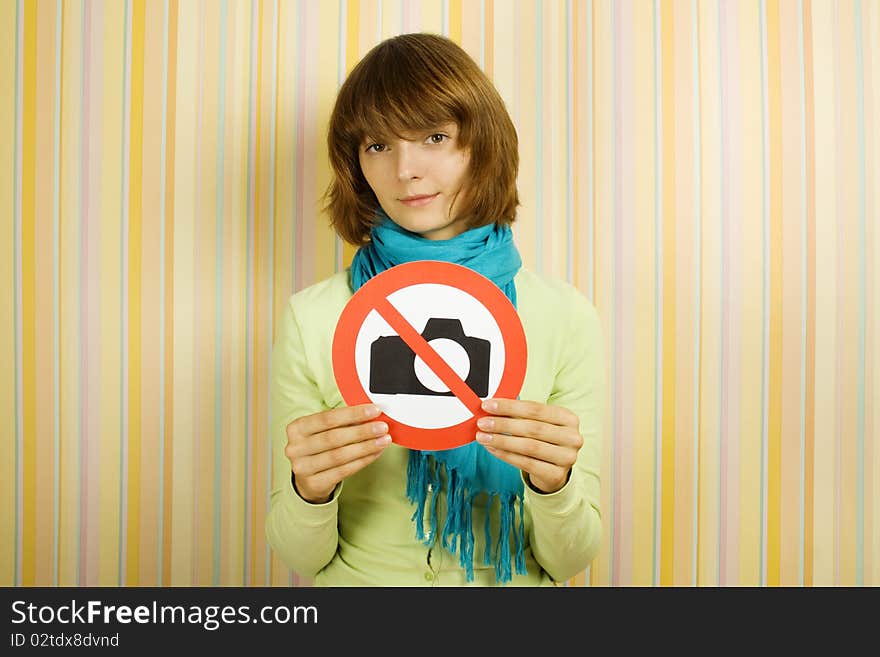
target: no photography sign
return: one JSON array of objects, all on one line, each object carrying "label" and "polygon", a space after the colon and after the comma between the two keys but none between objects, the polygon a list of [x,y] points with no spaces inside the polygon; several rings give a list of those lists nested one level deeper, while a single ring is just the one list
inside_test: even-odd
[{"label": "no photography sign", "polygon": [[490,397],[517,398],[524,379],[527,355],[525,335],[518,314],[508,298],[491,280],[465,267],[440,261],[418,261],[393,267],[367,281],[349,301],[339,319],[334,336],[332,354],[334,374],[343,399],[349,406],[371,402],[381,408],[394,443],[419,450],[442,450],[460,446],[475,439],[476,421],[482,415],[481,400]]}]

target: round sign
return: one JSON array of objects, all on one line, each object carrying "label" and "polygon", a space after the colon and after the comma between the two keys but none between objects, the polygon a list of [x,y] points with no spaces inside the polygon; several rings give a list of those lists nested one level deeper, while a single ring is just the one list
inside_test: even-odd
[{"label": "round sign", "polygon": [[350,406],[372,402],[382,409],[381,420],[387,422],[394,443],[419,450],[442,450],[461,446],[475,439],[477,419],[487,414],[480,409],[483,398],[517,398],[525,376],[527,350],[524,331],[514,305],[491,280],[466,267],[439,261],[419,261],[395,266],[373,277],[352,296],[339,318],[333,338],[332,357],[335,378],[344,401]]}]

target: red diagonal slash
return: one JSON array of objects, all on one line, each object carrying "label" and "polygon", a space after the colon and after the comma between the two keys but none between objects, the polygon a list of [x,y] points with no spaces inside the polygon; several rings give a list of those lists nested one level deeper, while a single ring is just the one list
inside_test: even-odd
[{"label": "red diagonal slash", "polygon": [[480,412],[482,401],[417,331],[412,326],[385,297],[381,297],[374,308],[405,342],[428,366],[465,406],[474,416]]}]

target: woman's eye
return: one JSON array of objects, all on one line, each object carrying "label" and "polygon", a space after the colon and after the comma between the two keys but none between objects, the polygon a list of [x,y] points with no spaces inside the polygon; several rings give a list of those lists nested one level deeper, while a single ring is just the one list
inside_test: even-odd
[{"label": "woman's eye", "polygon": [[386,147],[382,144],[375,143],[367,146],[365,150],[367,152],[373,152],[375,153],[382,152]]},{"label": "woman's eye", "polygon": [[448,136],[441,133],[437,133],[430,136],[429,139],[432,144],[438,144],[443,142]]}]

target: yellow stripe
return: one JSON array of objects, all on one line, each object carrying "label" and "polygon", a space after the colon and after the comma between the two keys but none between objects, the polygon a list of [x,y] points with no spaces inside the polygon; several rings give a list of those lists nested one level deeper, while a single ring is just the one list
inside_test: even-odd
[{"label": "yellow stripe", "polygon": [[674,433],[675,487],[673,509],[673,585],[684,586],[693,584],[694,506],[694,410],[697,406],[694,376],[696,326],[698,310],[695,291],[697,258],[694,253],[695,241],[693,224],[695,195],[694,157],[695,127],[694,99],[696,94],[691,43],[695,18],[691,5],[680,3],[673,7],[673,31],[680,37],[681,55],[673,57],[674,134],[673,143],[677,167],[674,175],[675,211],[671,224],[675,233],[675,261],[668,264],[676,270],[675,280],[674,329],[677,333],[675,346],[674,383],[675,397],[673,429]]},{"label": "yellow stripe", "polygon": [[815,99],[816,234],[815,281],[815,444],[815,463],[806,465],[814,469],[814,506],[812,510],[813,534],[813,585],[825,586],[834,584],[835,560],[834,542],[836,534],[836,402],[837,378],[836,366],[837,322],[837,206],[836,131],[834,61],[833,55],[832,30],[834,23],[831,4],[816,1],[812,6],[812,17]]},{"label": "yellow stripe", "polygon": [[173,497],[171,586],[189,585],[192,580],[194,537],[193,519],[194,507],[194,458],[193,449],[194,409],[194,303],[196,266],[193,261],[195,252],[194,231],[195,197],[193,181],[197,172],[195,157],[196,112],[198,105],[198,52],[200,37],[199,7],[196,3],[180,2],[178,17],[179,22],[176,113],[174,234],[173,367],[174,402],[173,425]]},{"label": "yellow stripe", "polygon": [[21,148],[22,152],[21,233],[21,291],[22,395],[23,470],[22,475],[23,515],[21,519],[21,585],[35,586],[36,512],[36,463],[37,451],[35,429],[36,404],[35,393],[35,263],[34,259],[35,235],[35,136],[37,27],[34,3],[25,3],[24,8],[24,39],[22,61],[22,79],[23,95]]},{"label": "yellow stripe", "polygon": [[[622,492],[633,499],[633,507],[631,584],[638,586],[649,586],[653,584],[654,451],[654,414],[649,411],[654,405],[655,357],[655,251],[653,247],[656,238],[654,194],[636,194],[634,201],[634,249],[638,256],[634,260],[634,314],[635,362],[640,363],[633,393],[634,408],[644,410],[633,415],[633,489]],[[643,110],[633,113],[634,143],[639,145],[640,155],[636,158],[634,185],[639,189],[653,189],[656,182],[654,167],[654,92],[653,11],[635,11],[633,17],[634,72],[635,76],[633,102]],[[575,179],[575,190],[582,185]]]},{"label": "yellow stripe", "polygon": [[[520,150],[519,193],[521,204],[514,227],[518,247],[525,267],[534,269],[536,265],[535,244],[536,185],[537,177],[537,158],[535,102],[536,92],[536,58],[521,56],[517,53],[510,58],[517,61],[519,68],[517,103],[519,107],[519,120],[517,124]],[[536,45],[534,33],[535,18],[533,4],[523,2],[520,6],[521,12],[518,18],[520,29],[519,53],[534,52]]]},{"label": "yellow stripe", "polygon": [[133,0],[131,24],[131,109],[130,132],[129,187],[128,314],[128,342],[126,350],[128,357],[128,474],[127,489],[128,497],[127,520],[125,585],[132,586],[138,584],[141,507],[141,365],[142,255],[143,251],[142,236],[143,134],[145,0]]},{"label": "yellow stripe", "polygon": [[[338,57],[338,48],[333,38],[320,38],[318,49],[318,58],[325,73],[318,76],[317,94],[315,111],[317,119],[315,127],[317,137],[326,135],[331,111],[335,100],[336,92]],[[317,213],[317,202],[314,211],[314,281],[320,281],[335,273],[335,253],[336,241],[335,234],[330,226],[325,213]],[[317,138],[316,143],[316,151],[313,165],[315,185],[311,197],[315,199],[321,199],[330,181],[330,169],[325,138]],[[339,7],[338,2],[322,3],[313,9],[319,11],[319,35],[329,35],[338,33]]]},{"label": "yellow stripe", "polygon": [[122,206],[121,192],[122,180],[123,124],[125,7],[124,3],[105,4],[101,23],[103,76],[101,82],[101,154],[100,181],[91,181],[95,189],[100,189],[100,254],[99,311],[100,359],[100,429],[99,458],[98,537],[97,582],[99,586],[118,586],[120,516],[119,512],[121,436],[120,341],[121,322],[120,311],[121,279],[120,265],[121,223],[119,216]]},{"label": "yellow stripe", "polygon": [[[161,176],[163,97],[162,81],[164,52],[162,46],[165,28],[164,3],[146,2],[145,6],[144,44],[157,44],[144,50],[143,125],[143,169],[141,215],[149,219],[141,224],[142,269],[140,290],[141,306],[141,357],[146,366],[141,369],[141,398],[140,453],[132,456],[140,461],[140,486],[138,494],[142,500],[139,523],[138,569],[135,574],[138,586],[159,584],[158,555],[160,480],[160,399],[163,383],[160,377],[160,350],[162,327],[159,323],[161,308],[161,252],[162,180]],[[130,577],[133,569],[128,568]]]},{"label": "yellow stripe", "polygon": [[61,280],[60,302],[60,435],[59,528],[58,583],[62,586],[77,586],[80,492],[79,488],[80,416],[82,404],[82,387],[80,379],[80,351],[82,343],[79,318],[81,303],[79,280],[81,266],[79,244],[81,157],[80,142],[82,130],[81,104],[82,100],[82,78],[81,71],[84,46],[82,40],[82,12],[79,7],[63,5],[61,114],[59,271]]},{"label": "yellow stripe", "polygon": [[[868,270],[871,274],[869,281],[868,327],[867,340],[870,356],[866,363],[867,386],[866,394],[865,517],[866,556],[865,571],[865,585],[880,586],[880,430],[878,426],[880,407],[880,382],[877,375],[877,365],[880,354],[880,303],[875,302],[880,289],[880,267],[877,263],[877,258],[880,253],[880,229],[875,222],[868,221],[867,225],[870,236],[868,247],[873,256],[869,261]],[[866,182],[870,200],[866,209],[868,217],[877,217],[880,210],[880,124],[876,117],[880,107],[880,9],[874,4],[862,6],[868,18],[865,22],[865,29],[869,32],[865,42],[872,44],[869,50],[871,56],[866,58],[866,90],[871,89],[866,95],[866,129],[868,136],[868,147],[873,154],[868,160],[868,176]]]},{"label": "yellow stripe", "polygon": [[[257,121],[255,138],[256,150],[256,165],[254,173],[255,198],[253,254],[254,280],[259,281],[265,280],[264,237],[266,233],[268,175],[261,165],[268,131],[268,117],[260,110],[264,105],[263,99],[269,97],[264,79],[264,56],[267,42],[265,26],[264,3],[259,4],[257,41],[256,92]],[[250,508],[246,510],[250,519],[249,533],[245,536],[251,560],[246,564],[249,584],[253,584],[262,556],[256,548],[258,535],[264,533],[264,525],[260,524],[257,509],[262,506],[265,475],[262,471],[263,450],[252,449],[249,477]],[[251,429],[251,436],[265,436],[265,376],[263,364],[265,354],[263,332],[253,331],[253,350],[250,355],[253,371]],[[254,318],[264,316],[264,286],[254,286],[253,293]]]},{"label": "yellow stripe", "polygon": [[676,314],[675,270],[676,256],[675,223],[676,202],[675,195],[675,144],[674,86],[673,7],[669,2],[661,7],[662,73],[662,110],[663,180],[662,197],[663,221],[662,236],[663,254],[663,300],[662,447],[661,506],[660,585],[665,586],[673,585],[674,543],[675,476],[675,391]]},{"label": "yellow stripe", "polygon": [[[606,234],[607,222],[601,221],[599,217],[608,216],[610,205],[610,176],[608,168],[599,164],[611,161],[611,133],[612,119],[610,115],[611,103],[605,101],[610,95],[610,81],[607,66],[602,63],[610,61],[612,56],[608,30],[603,27],[610,24],[609,7],[603,3],[593,3],[593,51],[592,55],[593,69],[591,73],[594,82],[593,95],[593,116],[592,153],[594,174],[593,189],[594,240],[593,245],[593,289],[587,291],[597,308],[611,307],[612,301],[606,283],[607,277],[601,277],[597,274],[606,266],[607,255],[611,252]],[[591,566],[591,584],[596,585],[608,585],[611,580],[611,541],[607,537],[602,543],[600,554]],[[603,424],[603,436],[608,437],[603,442],[601,473],[612,473],[611,450],[612,436],[610,432],[611,413],[607,412]],[[601,478],[601,500],[612,500],[611,477],[606,475]],[[607,512],[603,514],[603,536],[611,537],[611,513]],[[605,320],[609,328],[605,332],[606,352],[611,353],[611,320]],[[526,27],[534,22],[523,18],[520,23],[526,35],[529,31]],[[528,106],[528,89],[521,89],[524,104]],[[521,43],[523,53],[531,52],[529,48]],[[526,181],[530,179],[521,172],[520,179]],[[533,118],[531,123],[521,122],[523,126],[534,125]],[[525,55],[522,62],[526,63],[531,59]]]},{"label": "yellow stripe", "polygon": [[781,487],[782,359],[782,313],[783,309],[782,284],[783,247],[782,238],[783,221],[782,210],[782,137],[779,4],[777,0],[768,0],[766,7],[768,116],[769,126],[770,183],[770,219],[771,224],[770,245],[770,336],[767,483],[767,573],[766,584],[774,587],[780,585],[781,533]]},{"label": "yellow stripe", "polygon": [[382,0],[382,38],[383,40],[396,35],[400,32],[401,15],[400,10],[401,2],[393,2],[386,0]]},{"label": "yellow stripe", "polygon": [[[201,191],[199,221],[199,241],[200,259],[194,264],[198,269],[196,278],[199,303],[199,315],[196,327],[199,343],[197,369],[199,395],[195,400],[195,414],[199,435],[199,448],[194,461],[198,474],[198,487],[195,491],[196,500],[197,548],[195,555],[195,584],[201,586],[213,585],[215,513],[215,433],[218,429],[215,420],[215,403],[216,306],[222,293],[215,285],[218,255],[215,248],[217,225],[217,191],[222,181],[217,180],[219,104],[217,100],[220,78],[219,63],[216,56],[220,48],[220,3],[205,3],[205,12],[200,25],[205,41],[201,48],[202,78],[200,168]],[[256,235],[262,234],[258,228]]]},{"label": "yellow stripe", "polygon": [[701,275],[702,285],[700,383],[698,391],[700,398],[700,429],[698,497],[697,586],[718,586],[719,522],[718,510],[720,485],[718,437],[720,412],[719,406],[721,311],[719,294],[707,292],[721,289],[720,270],[718,262],[722,239],[720,222],[712,219],[721,216],[720,157],[721,143],[719,77],[718,66],[709,62],[707,53],[718,53],[718,6],[698,3],[699,27],[700,116],[701,190],[701,234],[702,250]]},{"label": "yellow stripe", "polygon": [[461,0],[449,0],[448,5],[448,22],[449,38],[457,44],[462,45],[462,4]]},{"label": "yellow stripe", "polygon": [[739,261],[741,298],[740,331],[740,409],[738,421],[740,437],[739,462],[740,471],[732,476],[739,476],[739,584],[756,586],[760,580],[762,516],[761,499],[763,484],[761,479],[762,459],[763,294],[763,194],[762,109],[760,20],[757,4],[739,3],[738,25],[755,25],[755,29],[739,30],[739,80],[741,91],[741,105],[732,109],[739,114],[740,128],[739,140],[742,158],[740,164],[739,216],[730,219],[739,223],[738,251],[732,257]]},{"label": "yellow stripe", "polygon": [[[801,381],[805,374],[802,368],[802,319],[806,310],[802,302],[803,270],[806,264],[802,255],[803,241],[802,235],[804,210],[801,165],[804,157],[802,135],[803,128],[801,96],[800,25],[798,4],[783,2],[779,5],[780,53],[780,113],[773,128],[780,131],[779,164],[781,171],[780,193],[782,232],[776,239],[781,251],[781,301],[772,302],[773,311],[781,314],[779,391],[780,405],[779,507],[780,521],[779,585],[799,587],[801,534],[800,523],[801,487],[801,428],[803,424]],[[772,584],[772,567],[769,561],[771,540],[768,533],[768,584]]]},{"label": "yellow stripe", "polygon": [[[438,34],[442,33],[443,18],[442,5],[442,0],[422,0],[421,5],[421,30],[427,32]],[[368,3],[364,2],[363,20],[367,20]],[[352,9],[349,5],[349,13]]]},{"label": "yellow stripe", "polygon": [[36,508],[35,581],[37,585],[53,585],[53,566],[54,519],[57,511],[54,507],[55,462],[54,435],[55,402],[54,395],[54,245],[53,228],[55,205],[54,191],[55,143],[56,29],[56,4],[40,2],[37,7],[36,107],[41,109],[37,113],[35,126],[34,207],[34,279],[35,383],[36,405],[35,430],[37,458],[34,483]]},{"label": "yellow stripe", "polygon": [[[859,127],[856,113],[858,104],[855,20],[853,3],[838,3],[836,47],[839,59],[838,71],[840,75],[837,98],[840,115],[838,142],[841,151],[840,190],[839,196],[841,229],[839,237],[839,284],[844,293],[838,295],[839,327],[838,357],[840,365],[839,413],[840,440],[839,485],[840,492],[839,507],[839,584],[850,587],[856,584],[857,555],[856,550],[857,541],[858,481],[857,467],[859,370],[859,251],[861,244],[858,236],[859,216]],[[852,108],[853,118],[849,119],[845,108]]]},{"label": "yellow stripe", "polygon": [[[15,87],[16,79],[16,3],[0,3],[0,179],[8,182],[0,187],[0,234],[13,236],[14,212],[14,186],[15,156],[17,91]],[[15,584],[15,504],[16,465],[15,450],[16,433],[15,378],[11,374],[13,368],[8,365],[6,374],[0,378],[0,434],[10,438],[0,441],[0,498],[10,501],[0,505],[0,534],[6,538],[0,541],[0,586],[11,586]],[[5,290],[0,299],[0,361],[11,364],[16,362],[15,350],[14,241],[8,238],[3,240],[0,258],[0,289]]]},{"label": "yellow stripe", "polygon": [[[345,70],[347,75],[360,59],[359,50],[360,14],[360,4],[359,0],[348,0],[347,7],[346,42],[346,65]],[[344,269],[351,264],[356,248],[348,243],[343,243],[343,260],[341,265]]]},{"label": "yellow stripe", "polygon": [[567,149],[566,118],[567,112],[566,99],[565,24],[564,3],[552,3],[544,6],[543,64],[544,98],[537,101],[544,103],[544,145],[545,166],[543,204],[543,260],[545,273],[562,280],[567,278],[567,218],[568,200],[566,194],[567,186],[566,153]]},{"label": "yellow stripe", "polygon": [[222,525],[221,585],[242,585],[244,513],[244,476],[245,452],[240,429],[244,424],[245,379],[242,375],[245,367],[244,337],[246,272],[245,254],[247,239],[247,205],[246,174],[241,164],[247,161],[248,130],[238,130],[234,116],[248,116],[250,44],[250,14],[248,6],[241,3],[230,7],[228,19],[229,41],[227,68],[227,96],[226,113],[229,119],[225,128],[225,153],[224,190],[228,188],[231,192],[224,200],[224,247],[223,268],[224,284],[236,292],[223,299],[224,327],[235,327],[223,331],[224,353],[222,379],[224,404],[222,449],[223,511],[228,510],[228,521]]}]

